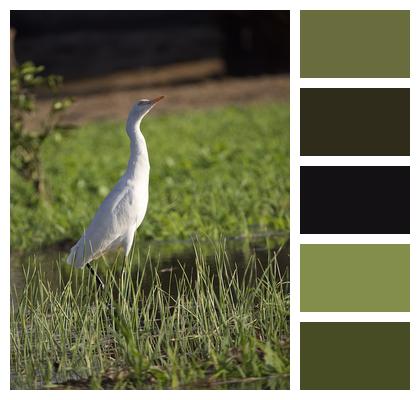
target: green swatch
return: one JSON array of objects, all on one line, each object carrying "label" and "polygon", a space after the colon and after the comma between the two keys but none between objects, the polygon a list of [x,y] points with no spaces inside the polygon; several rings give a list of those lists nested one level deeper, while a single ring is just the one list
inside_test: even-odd
[{"label": "green swatch", "polygon": [[351,322],[317,323],[301,323],[300,336],[300,381],[301,389],[380,389],[397,389],[408,390],[410,386],[410,324],[405,322],[379,322],[375,323]]},{"label": "green swatch", "polygon": [[315,244],[305,244],[300,246],[300,263],[301,267],[300,286],[300,309],[304,312],[410,312],[410,247],[406,244]]},{"label": "green swatch", "polygon": [[410,12],[403,10],[367,10],[363,11],[353,10],[321,10],[311,11],[301,11],[301,46],[301,78],[320,77],[330,78],[345,77],[368,77],[373,78],[410,77]]}]

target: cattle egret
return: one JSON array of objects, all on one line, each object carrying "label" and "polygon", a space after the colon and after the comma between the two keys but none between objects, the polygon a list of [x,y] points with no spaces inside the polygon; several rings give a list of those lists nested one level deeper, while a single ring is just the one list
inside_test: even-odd
[{"label": "cattle egret", "polygon": [[122,248],[126,258],[131,249],[135,232],[143,220],[147,209],[148,197],[149,172],[150,168],[147,148],[145,139],[140,129],[140,124],[143,118],[153,107],[159,101],[165,97],[161,96],[153,100],[144,99],[136,102],[129,113],[126,125],[126,131],[130,139],[130,157],[128,163],[127,170],[99,207],[93,220],[83,235],[71,250],[66,262],[76,268],[81,268],[86,265],[95,276],[99,285],[103,288],[102,282],[89,263],[107,252]]}]

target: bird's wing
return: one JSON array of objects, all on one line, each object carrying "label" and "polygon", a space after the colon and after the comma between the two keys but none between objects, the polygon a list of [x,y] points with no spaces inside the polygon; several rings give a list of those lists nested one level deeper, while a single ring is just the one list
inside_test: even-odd
[{"label": "bird's wing", "polygon": [[135,210],[133,206],[134,198],[134,193],[132,187],[120,181],[109,194],[101,204],[94,218],[85,233],[78,242],[72,249],[67,261],[76,267],[80,267],[104,253],[118,246],[125,235],[128,228],[132,226],[135,222],[136,218]]}]

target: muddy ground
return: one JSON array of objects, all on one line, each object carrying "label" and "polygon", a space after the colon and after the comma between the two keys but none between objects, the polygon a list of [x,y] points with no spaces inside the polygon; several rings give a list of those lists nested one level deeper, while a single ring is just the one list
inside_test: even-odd
[{"label": "muddy ground", "polygon": [[[217,107],[228,105],[250,104],[268,101],[289,102],[289,75],[268,75],[240,78],[225,76],[223,62],[217,59],[207,60],[171,65],[158,68],[123,71],[84,80],[76,80],[65,83],[60,93],[66,96],[72,96],[75,101],[74,105],[66,112],[62,119],[62,123],[79,125],[90,121],[104,120],[125,119],[134,101],[143,98],[152,98],[162,95],[166,96],[165,101],[161,102],[155,111],[160,113]],[[38,122],[44,118],[50,103],[49,97],[44,94],[40,96],[38,112],[33,116],[32,124]]]}]

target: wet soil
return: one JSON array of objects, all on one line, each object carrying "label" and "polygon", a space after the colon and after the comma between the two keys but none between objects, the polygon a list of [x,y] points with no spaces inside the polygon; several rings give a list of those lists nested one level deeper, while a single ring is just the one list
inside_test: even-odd
[{"label": "wet soil", "polygon": [[[125,119],[128,111],[136,100],[143,98],[152,98],[162,95],[166,96],[165,101],[161,102],[154,112],[158,113],[179,112],[188,112],[192,110],[268,102],[289,102],[289,75],[267,75],[236,78],[225,75],[223,62],[219,58],[199,61],[182,63],[156,68],[123,71],[84,80],[76,80],[65,83],[59,95],[73,97],[76,103],[62,116],[62,123],[76,125],[99,120],[116,120]],[[46,116],[51,99],[45,94],[41,93],[38,110],[31,118],[31,124],[39,123]]]}]

